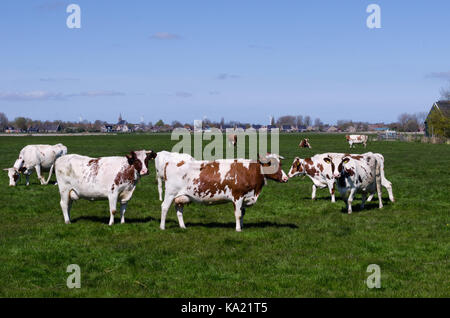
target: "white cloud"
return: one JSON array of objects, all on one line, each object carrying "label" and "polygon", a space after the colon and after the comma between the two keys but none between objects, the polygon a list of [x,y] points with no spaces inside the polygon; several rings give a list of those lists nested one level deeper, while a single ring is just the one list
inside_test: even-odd
[{"label": "white cloud", "polygon": [[151,39],[168,40],[172,40],[181,39],[181,36],[180,36],[176,34],[165,32],[157,32],[150,36]]},{"label": "white cloud", "polygon": [[222,73],[217,76],[216,75],[216,79],[221,80],[232,79],[236,79],[241,77],[239,75],[224,73]]},{"label": "white cloud", "polygon": [[450,71],[446,71],[448,72],[432,72],[427,75],[427,77],[431,78],[448,79],[450,80]]},{"label": "white cloud", "polygon": [[113,96],[124,96],[125,93],[109,90],[95,90],[91,91],[87,91],[79,93],[68,94],[64,94],[59,92],[39,91],[21,92],[0,92],[0,100],[9,101],[35,101],[58,100],[63,100],[72,97],[90,97]]}]

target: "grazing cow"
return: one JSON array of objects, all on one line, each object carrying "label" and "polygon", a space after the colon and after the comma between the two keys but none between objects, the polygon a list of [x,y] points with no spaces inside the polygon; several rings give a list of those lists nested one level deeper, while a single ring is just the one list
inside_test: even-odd
[{"label": "grazing cow", "polygon": [[70,211],[73,200],[77,200],[81,198],[92,200],[109,199],[110,217],[109,225],[114,224],[114,218],[118,199],[120,203],[121,223],[125,223],[124,216],[128,202],[131,198],[140,177],[149,173],[148,166],[148,160],[156,158],[156,153],[152,151],[139,150],[141,151],[133,151],[128,155],[121,157],[109,157],[91,158],[74,154],[61,157],[56,160],[55,167],[55,171],[58,183],[61,199],[60,203],[64,218],[66,224],[70,224]]},{"label": "grazing cow", "polygon": [[235,134],[232,134],[228,135],[228,141],[232,146],[236,147],[237,143],[237,135]]},{"label": "grazing cow", "polygon": [[[37,176],[42,185],[47,185],[51,177],[56,159],[67,154],[67,147],[62,144],[58,144],[54,145],[30,145],[26,146],[20,151],[18,159],[15,162],[13,168],[3,169],[8,172],[10,186],[16,186],[18,181],[20,178],[20,173],[23,173],[26,177],[26,185],[29,186],[29,177],[34,169],[36,170]],[[41,172],[49,170],[49,175],[47,181],[41,174]]]},{"label": "grazing cow", "polygon": [[[360,155],[356,154],[328,153],[316,155],[310,158],[302,159],[298,157],[294,159],[294,161],[288,174],[289,178],[299,175],[306,175],[313,181],[312,192],[312,199],[314,200],[316,196],[316,189],[328,187],[331,195],[331,201],[335,203],[335,180],[340,174],[338,168],[341,159],[345,156],[351,156],[354,158],[366,158],[366,155],[371,156],[375,156],[380,165],[381,183],[388,191],[390,200],[394,203],[394,198],[392,190],[392,185],[390,181],[385,178],[384,169],[384,157],[378,153],[374,154],[370,152],[369,153]],[[374,194],[371,194],[366,201],[371,201]]]},{"label": "grazing cow", "polygon": [[350,148],[354,148],[354,144],[363,144],[365,149],[368,140],[368,136],[366,135],[346,135],[346,139],[348,142],[350,146]]},{"label": "grazing cow", "polygon": [[333,166],[333,157],[340,155],[335,153],[326,153],[322,154],[318,154],[310,158],[302,159],[298,157],[295,158],[288,175],[289,178],[299,175],[307,175],[313,183],[312,188],[312,199],[314,200],[316,196],[316,189],[328,187],[331,195],[331,201],[335,203],[335,179],[338,175]]},{"label": "grazing cow", "polygon": [[188,154],[174,152],[162,151],[157,153],[157,155],[155,159],[155,163],[156,177],[158,184],[159,200],[162,201],[162,194],[163,190],[162,188],[162,184],[166,179],[166,167],[170,161],[176,161],[180,163],[180,164],[194,159],[193,157]]},{"label": "grazing cow", "polygon": [[311,150],[311,144],[310,146],[309,140],[310,139],[306,138],[302,140],[299,145],[300,148],[310,148]]},{"label": "grazing cow", "polygon": [[340,174],[337,180],[337,187],[343,198],[346,203],[348,214],[352,214],[352,204],[355,193],[362,193],[362,200],[361,209],[363,209],[366,200],[367,194],[372,195],[376,192],[378,193],[379,205],[380,210],[383,207],[382,198],[381,177],[379,157],[371,153],[367,153],[363,156],[345,155],[339,160],[338,170]]},{"label": "grazing cow", "polygon": [[183,205],[192,202],[199,202],[207,204],[216,204],[230,202],[234,205],[236,224],[236,231],[241,232],[243,225],[243,219],[245,212],[245,208],[255,204],[267,179],[271,179],[280,182],[288,182],[288,177],[281,168],[281,161],[282,157],[274,154],[269,154],[257,161],[246,159],[225,159],[213,161],[169,161],[165,168],[166,179],[165,186],[165,197],[161,207],[161,221],[160,228],[165,230],[165,221],[168,210],[174,200],[180,227],[185,228],[183,217]]}]

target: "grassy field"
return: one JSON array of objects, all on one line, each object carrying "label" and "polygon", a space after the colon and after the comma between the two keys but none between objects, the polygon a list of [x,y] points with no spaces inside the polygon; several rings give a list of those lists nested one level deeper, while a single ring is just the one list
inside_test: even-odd
[{"label": "grassy field", "polygon": [[[150,175],[141,180],[128,207],[125,224],[107,225],[109,214],[107,201],[89,202],[82,199],[74,203],[71,215],[73,224],[64,224],[57,185],[40,186],[34,173],[31,178],[31,186],[25,187],[23,178],[16,188],[8,187],[7,173],[2,171],[0,182],[0,297],[450,297],[450,146],[399,142],[370,142],[366,150],[384,154],[386,176],[393,184],[396,203],[389,202],[384,188],[383,195],[385,207],[379,211],[376,200],[367,204],[366,209],[359,211],[360,195],[354,200],[354,214],[346,215],[344,202],[339,199],[332,205],[327,189],[317,190],[317,201],[310,200],[312,182],[306,178],[293,178],[286,185],[269,181],[254,207],[247,209],[242,233],[236,233],[232,204],[209,206],[193,204],[185,207],[186,230],[179,229],[174,208],[169,211],[166,231],[159,230],[160,208],[153,164]],[[115,136],[59,137],[0,137],[0,168],[11,167],[21,148],[28,144],[47,144],[64,143],[71,152],[95,157],[124,154],[133,149],[170,150],[175,141],[170,141],[170,135],[119,135]],[[323,152],[348,152],[348,146],[343,135],[309,135],[312,150],[299,150],[300,135],[280,135],[280,154],[287,157],[282,166],[287,173],[294,156],[306,157]],[[368,264],[378,264],[381,269],[381,289],[369,289],[365,284]],[[81,289],[68,289],[66,268],[69,264],[78,264],[81,268]],[[366,152],[358,146],[354,153]]]}]

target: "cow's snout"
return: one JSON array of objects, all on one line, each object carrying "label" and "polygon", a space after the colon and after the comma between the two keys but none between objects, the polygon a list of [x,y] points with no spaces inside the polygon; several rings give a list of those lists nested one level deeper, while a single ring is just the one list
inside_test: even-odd
[{"label": "cow's snout", "polygon": [[149,174],[149,170],[145,168],[142,168],[140,172],[141,177],[142,176],[147,175]]},{"label": "cow's snout", "polygon": [[334,173],[334,177],[336,178],[340,178],[341,177],[341,173]]}]

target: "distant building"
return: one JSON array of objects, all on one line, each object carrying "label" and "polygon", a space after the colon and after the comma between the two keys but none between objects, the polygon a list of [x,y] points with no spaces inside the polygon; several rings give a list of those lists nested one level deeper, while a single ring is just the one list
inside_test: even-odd
[{"label": "distant building", "polygon": [[333,133],[338,132],[338,128],[334,126],[332,126],[328,128],[327,131],[329,133]]},{"label": "distant building", "polygon": [[445,101],[441,101],[435,102],[431,108],[425,121],[425,132],[426,136],[444,136],[448,137],[450,134],[450,100]]},{"label": "distant building", "polygon": [[16,127],[11,126],[7,126],[4,131],[6,132],[4,133],[19,133],[22,131],[19,129],[14,128]]},{"label": "distant building", "polygon": [[105,124],[101,126],[100,131],[104,133],[108,133],[113,131],[113,125],[111,124]]},{"label": "distant building", "polygon": [[351,133],[355,133],[357,130],[354,126],[350,126],[344,131]]}]

